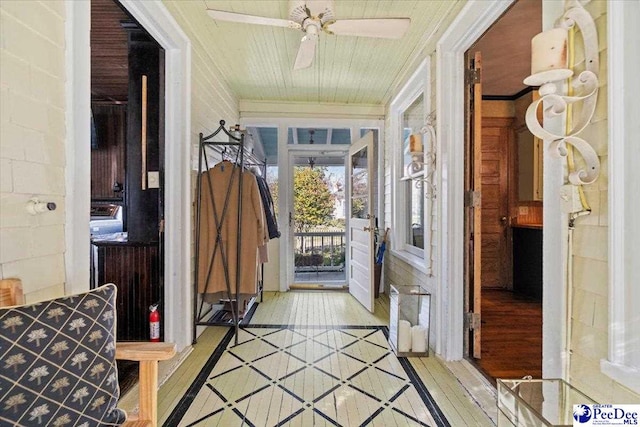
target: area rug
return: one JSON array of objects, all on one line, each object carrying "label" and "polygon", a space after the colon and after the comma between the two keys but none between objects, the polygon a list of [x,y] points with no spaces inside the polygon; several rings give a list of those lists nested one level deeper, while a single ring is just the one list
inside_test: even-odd
[{"label": "area rug", "polygon": [[286,425],[369,426],[449,426],[448,422],[406,358],[396,358],[387,343],[387,328],[371,326],[299,326],[250,325],[241,328],[236,345],[231,329],[216,349],[190,388],[166,421],[164,426],[281,426]]}]

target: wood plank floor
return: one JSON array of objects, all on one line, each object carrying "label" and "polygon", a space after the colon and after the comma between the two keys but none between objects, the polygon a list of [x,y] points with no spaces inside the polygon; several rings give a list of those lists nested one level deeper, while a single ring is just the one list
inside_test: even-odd
[{"label": "wood plank floor", "polygon": [[517,295],[512,292],[503,290],[483,289],[482,294],[482,358],[476,361],[477,365],[489,376],[494,380],[498,378],[518,379],[530,374],[534,378],[541,378],[542,374],[542,304]]},{"label": "wood plank floor", "polygon": [[[388,298],[384,295],[376,299],[375,314],[371,314],[346,292],[324,291],[292,291],[287,293],[273,292],[265,293],[264,297],[252,319],[252,324],[315,326],[320,325],[388,325],[389,311]],[[495,408],[490,407],[483,411],[478,404],[478,396],[471,396],[456,377],[450,372],[451,364],[459,364],[460,362],[444,362],[432,354],[429,358],[410,358],[410,362],[452,426],[495,426]],[[164,423],[227,331],[227,327],[208,327],[200,337],[189,356],[159,390],[159,421]],[[487,400],[494,399],[490,391],[485,390]],[[125,409],[131,409],[124,405],[120,405]],[[484,412],[490,413],[491,418]]]}]

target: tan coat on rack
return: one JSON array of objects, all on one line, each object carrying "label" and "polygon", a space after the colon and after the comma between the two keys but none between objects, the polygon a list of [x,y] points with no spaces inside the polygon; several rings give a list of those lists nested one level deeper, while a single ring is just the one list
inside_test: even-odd
[{"label": "tan coat on rack", "polygon": [[[226,197],[229,193],[229,202],[221,230],[224,253],[227,259],[229,283],[232,294],[236,293],[237,249],[239,243],[241,251],[241,274],[238,292],[242,294],[255,294],[257,290],[258,247],[267,243],[268,239],[266,230],[264,212],[255,176],[247,171],[242,171],[242,194],[241,239],[237,240],[238,232],[238,188],[241,168],[225,160],[208,171],[203,172],[201,176],[201,195],[202,193],[198,281],[198,292],[209,294],[223,292],[226,298],[227,287],[221,250],[219,246],[212,265],[211,260],[215,247],[217,235],[216,222],[211,197],[213,197],[219,222],[222,217]],[[233,176],[233,188],[228,189]],[[209,185],[209,178],[212,184],[212,189]]]}]

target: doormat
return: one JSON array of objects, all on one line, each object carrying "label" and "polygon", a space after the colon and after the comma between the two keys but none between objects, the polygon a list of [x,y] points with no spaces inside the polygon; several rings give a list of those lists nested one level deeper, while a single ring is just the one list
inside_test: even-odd
[{"label": "doormat", "polygon": [[385,425],[451,426],[406,358],[397,358],[387,345],[388,333],[387,327],[365,326],[299,326],[250,325],[240,329],[237,346],[232,340],[234,331],[230,329],[163,426],[187,426],[210,425],[237,426],[277,426],[286,424],[352,426]]}]

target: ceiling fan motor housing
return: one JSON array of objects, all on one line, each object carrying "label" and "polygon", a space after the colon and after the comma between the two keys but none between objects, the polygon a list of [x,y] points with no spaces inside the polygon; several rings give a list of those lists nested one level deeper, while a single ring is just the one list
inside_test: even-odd
[{"label": "ceiling fan motor housing", "polygon": [[290,0],[290,8],[289,19],[301,25],[305,29],[309,23],[314,23],[317,27],[321,28],[327,23],[335,20],[333,9],[333,1],[329,0]]}]

